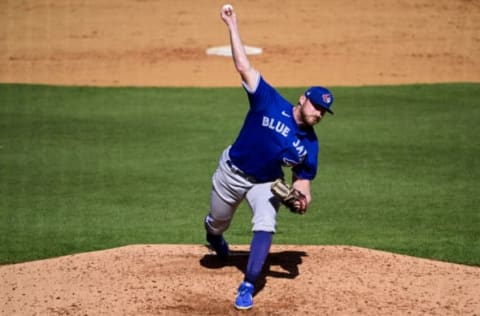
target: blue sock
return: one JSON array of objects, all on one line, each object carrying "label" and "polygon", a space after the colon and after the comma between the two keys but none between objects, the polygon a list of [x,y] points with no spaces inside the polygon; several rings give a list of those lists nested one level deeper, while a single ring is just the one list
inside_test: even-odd
[{"label": "blue sock", "polygon": [[269,252],[273,237],[273,233],[264,231],[255,231],[250,247],[250,253],[245,276],[245,281],[255,284],[262,270],[264,264]]}]

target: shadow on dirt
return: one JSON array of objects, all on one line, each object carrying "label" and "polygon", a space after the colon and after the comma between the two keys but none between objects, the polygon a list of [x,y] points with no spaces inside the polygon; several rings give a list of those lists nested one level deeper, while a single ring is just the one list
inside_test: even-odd
[{"label": "shadow on dirt", "polygon": [[[302,251],[283,251],[279,252],[271,252],[268,256],[263,268],[262,273],[257,281],[255,295],[263,289],[267,282],[267,277],[294,279],[299,275],[299,265],[302,264],[302,257],[307,256],[307,253]],[[224,267],[229,267],[233,266],[240,270],[245,275],[249,255],[249,251],[230,251],[229,259],[223,260],[219,259],[215,254],[207,254],[200,259],[201,266],[210,269],[220,269]]]}]

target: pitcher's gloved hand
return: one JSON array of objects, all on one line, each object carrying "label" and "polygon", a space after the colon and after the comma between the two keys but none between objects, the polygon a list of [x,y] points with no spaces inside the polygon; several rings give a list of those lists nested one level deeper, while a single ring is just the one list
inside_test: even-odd
[{"label": "pitcher's gloved hand", "polygon": [[271,190],[273,194],[279,198],[282,203],[294,213],[303,214],[307,211],[307,200],[305,195],[298,190],[285,183],[283,179],[278,179],[272,183]]}]

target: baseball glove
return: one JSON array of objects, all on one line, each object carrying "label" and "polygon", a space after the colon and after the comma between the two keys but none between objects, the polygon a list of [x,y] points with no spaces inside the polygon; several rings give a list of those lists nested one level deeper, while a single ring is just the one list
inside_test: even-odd
[{"label": "baseball glove", "polygon": [[307,203],[306,196],[296,189],[290,186],[289,184],[285,183],[283,179],[278,179],[272,183],[271,188],[272,193],[279,198],[282,203],[292,212],[300,214],[304,214],[307,209]]}]

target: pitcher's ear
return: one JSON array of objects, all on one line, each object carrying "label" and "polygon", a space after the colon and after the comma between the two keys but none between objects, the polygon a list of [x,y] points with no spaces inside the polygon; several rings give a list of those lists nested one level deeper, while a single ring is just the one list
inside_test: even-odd
[{"label": "pitcher's ear", "polygon": [[307,98],[306,99],[305,95],[301,95],[299,98],[298,103],[296,104],[300,105],[304,104]]}]

